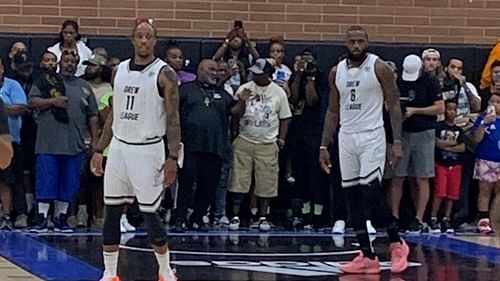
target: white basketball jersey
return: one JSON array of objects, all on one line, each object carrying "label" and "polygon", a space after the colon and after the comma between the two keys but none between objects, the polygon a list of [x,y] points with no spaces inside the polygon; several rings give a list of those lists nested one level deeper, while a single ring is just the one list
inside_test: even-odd
[{"label": "white basketball jersey", "polygon": [[163,99],[158,90],[158,77],[161,70],[167,64],[158,58],[142,71],[130,71],[130,59],[119,64],[114,81],[113,112],[113,123],[112,127],[114,136],[123,141],[131,143],[147,143],[160,138],[166,134],[166,116]]},{"label": "white basketball jersey", "polygon": [[340,118],[341,130],[345,133],[357,133],[376,129],[383,126],[383,108],[384,98],[382,89],[375,72],[375,64],[378,57],[373,54],[368,54],[364,62],[358,67],[348,68],[347,59],[342,60],[337,67],[335,83],[339,93]]}]

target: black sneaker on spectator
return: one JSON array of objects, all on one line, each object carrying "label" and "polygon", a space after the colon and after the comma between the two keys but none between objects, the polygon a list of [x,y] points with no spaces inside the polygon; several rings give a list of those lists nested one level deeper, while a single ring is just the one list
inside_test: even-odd
[{"label": "black sneaker on spectator", "polygon": [[175,227],[172,230],[172,232],[177,233],[183,233],[184,231],[183,222],[179,221],[175,223]]},{"label": "black sneaker on spectator", "polygon": [[239,230],[240,222],[240,220],[238,216],[236,216],[232,218],[229,225],[229,230],[234,231],[235,231]]},{"label": "black sneaker on spectator", "polygon": [[37,222],[30,230],[30,232],[39,233],[44,233],[48,232],[48,219],[42,214],[38,214],[37,217]]},{"label": "black sneaker on spectator", "polygon": [[441,229],[442,233],[453,234],[454,232],[454,230],[451,224],[450,218],[444,217],[441,223]]},{"label": "black sneaker on spectator", "polygon": [[65,214],[60,214],[58,217],[54,218],[53,223],[54,221],[54,231],[57,232],[68,233],[72,233],[75,231],[74,230],[68,223],[68,216]]},{"label": "black sneaker on spectator", "polygon": [[4,215],[1,219],[0,226],[0,230],[9,231],[15,230],[11,220],[9,216]]},{"label": "black sneaker on spectator", "polygon": [[408,231],[407,232],[411,234],[419,234],[423,232],[424,232],[424,224],[421,222],[416,218],[414,218],[414,220],[410,223],[408,227]]},{"label": "black sneaker on spectator", "polygon": [[267,220],[266,217],[260,217],[259,220],[258,226],[260,231],[265,232],[269,231],[271,228],[271,226]]},{"label": "black sneaker on spectator", "polygon": [[437,218],[432,218],[429,227],[430,225],[430,233],[437,234],[437,233],[441,233],[441,225],[438,221]]},{"label": "black sneaker on spectator", "polygon": [[302,219],[298,217],[294,217],[292,222],[292,226],[294,230],[299,230],[303,228],[303,226]]}]

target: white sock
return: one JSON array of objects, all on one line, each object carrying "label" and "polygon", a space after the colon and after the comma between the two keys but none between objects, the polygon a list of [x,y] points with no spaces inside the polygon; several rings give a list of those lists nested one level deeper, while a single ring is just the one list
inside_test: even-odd
[{"label": "white sock", "polygon": [[48,213],[50,208],[50,203],[38,202],[38,212],[39,214],[43,214],[46,219],[48,217]]},{"label": "white sock", "polygon": [[128,222],[127,215],[126,214],[122,214],[121,216],[121,220],[127,220]]},{"label": "white sock", "polygon": [[251,214],[255,216],[256,214],[257,216],[258,209],[259,208],[251,208]]},{"label": "white sock", "polygon": [[117,276],[117,272],[118,260],[119,251],[111,252],[109,252],[103,251],[103,257],[105,270],[104,272],[104,276],[108,277],[112,277]]},{"label": "white sock", "polygon": [[167,250],[168,251],[164,254],[160,254],[156,252],[155,251],[155,255],[159,265],[159,272],[161,273],[165,271],[166,270],[170,269],[170,260],[169,251]]},{"label": "white sock", "polygon": [[59,215],[63,214],[67,214],[67,211],[69,206],[69,202],[61,201],[54,201],[54,217],[59,217]]},{"label": "white sock", "polygon": [[32,193],[26,193],[25,195],[27,207],[27,213],[30,213],[34,205],[34,194]]}]

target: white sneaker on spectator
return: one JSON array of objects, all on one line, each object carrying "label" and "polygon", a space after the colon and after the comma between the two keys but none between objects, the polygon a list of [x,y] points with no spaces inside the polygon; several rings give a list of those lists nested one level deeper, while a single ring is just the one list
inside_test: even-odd
[{"label": "white sneaker on spectator", "polygon": [[344,234],[345,232],[345,221],[343,220],[337,220],[334,225],[332,229],[332,233],[335,234]]},{"label": "white sneaker on spectator", "polygon": [[208,214],[204,216],[203,215],[202,221],[205,225],[209,225],[210,224],[210,220]]},{"label": "white sneaker on spectator", "polygon": [[137,231],[136,230],[136,228],[129,223],[127,218],[126,215],[122,215],[121,219],[120,220],[120,229],[122,233],[131,232]]},{"label": "white sneaker on spectator", "polygon": [[377,230],[372,226],[374,225],[372,225],[370,220],[367,220],[366,222],[367,230],[369,234],[376,234],[377,232]]},{"label": "white sneaker on spectator", "polygon": [[88,214],[86,210],[82,208],[80,208],[77,213],[77,227],[87,227],[88,223]]},{"label": "white sneaker on spectator", "polygon": [[266,217],[260,217],[259,220],[259,230],[263,232],[266,232],[270,230],[271,228],[271,226],[267,220]]},{"label": "white sneaker on spectator", "polygon": [[239,230],[240,222],[240,220],[238,216],[236,216],[232,218],[229,224],[229,230],[235,231]]},{"label": "white sneaker on spectator", "polygon": [[345,245],[345,240],[343,236],[341,235],[333,235],[332,238],[333,241],[335,246],[339,248],[343,248]]},{"label": "white sneaker on spectator", "polygon": [[26,214],[21,214],[17,216],[14,226],[17,228],[26,228],[28,224],[27,221],[28,220]]}]

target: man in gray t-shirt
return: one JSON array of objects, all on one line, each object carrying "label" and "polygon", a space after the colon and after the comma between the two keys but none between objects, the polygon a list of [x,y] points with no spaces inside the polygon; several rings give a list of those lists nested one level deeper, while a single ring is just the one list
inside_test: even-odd
[{"label": "man in gray t-shirt", "polygon": [[79,60],[78,54],[70,52],[63,52],[60,62],[60,74],[46,73],[36,82],[30,92],[29,99],[32,106],[39,110],[37,137],[35,150],[36,156],[36,199],[38,203],[38,225],[32,228],[33,232],[47,232],[47,219],[50,203],[54,200],[54,226],[56,231],[73,232],[67,224],[67,212],[69,204],[73,201],[77,194],[80,182],[80,174],[84,160],[85,150],[84,137],[88,127],[91,133],[92,144],[96,141],[98,132],[97,105],[94,94],[87,82],[74,76]]}]

